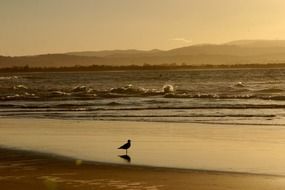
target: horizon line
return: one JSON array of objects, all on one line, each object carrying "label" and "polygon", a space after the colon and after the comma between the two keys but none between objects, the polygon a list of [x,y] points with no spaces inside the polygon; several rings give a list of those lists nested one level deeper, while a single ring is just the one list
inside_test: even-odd
[{"label": "horizon line", "polygon": [[276,39],[241,39],[228,41],[220,43],[209,43],[205,42],[201,43],[195,43],[187,45],[177,47],[169,49],[152,48],[150,49],[138,49],[134,48],[120,49],[106,49],[88,50],[74,50],[58,52],[50,52],[34,54],[27,54],[19,55],[21,54],[15,55],[0,54],[0,57],[29,57],[45,55],[50,55],[59,54],[63,55],[65,54],[67,55],[73,53],[93,52],[115,51],[133,51],[131,50],[137,51],[141,51],[148,52],[156,50],[159,51],[168,51],[181,48],[194,46],[211,45],[224,45],[229,44],[234,42],[245,41],[285,41],[285,39],[278,39],[274,38]]}]

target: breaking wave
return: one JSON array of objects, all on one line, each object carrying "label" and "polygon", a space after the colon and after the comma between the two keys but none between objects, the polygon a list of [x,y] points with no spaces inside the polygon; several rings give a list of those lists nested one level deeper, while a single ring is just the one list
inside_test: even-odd
[{"label": "breaking wave", "polygon": [[4,77],[3,75],[1,78],[0,76],[0,80],[15,80],[20,78],[21,77],[15,76],[6,76]]},{"label": "breaking wave", "polygon": [[[279,88],[271,88],[259,90],[250,90],[243,88],[239,89],[235,89],[228,87],[226,91],[222,91],[214,90],[214,92],[201,92],[193,90],[181,89],[175,89],[173,85],[168,84],[164,85],[160,88],[155,89],[145,88],[136,86],[129,84],[125,86],[119,87],[100,90],[96,89],[83,85],[76,86],[68,89],[51,89],[47,88],[41,89],[32,88],[26,85],[22,84],[18,84],[13,86],[12,88],[6,88],[0,87],[0,100],[4,101],[11,100],[47,100],[45,101],[54,100],[85,100],[94,99],[111,98],[134,97],[149,97],[172,98],[179,98],[214,99],[253,99],[276,100],[282,101],[285,100],[285,95],[283,90]],[[238,83],[239,88],[245,85]]]},{"label": "breaking wave", "polygon": [[245,87],[245,84],[241,82],[239,82],[235,84],[234,87],[241,87],[239,88]]}]

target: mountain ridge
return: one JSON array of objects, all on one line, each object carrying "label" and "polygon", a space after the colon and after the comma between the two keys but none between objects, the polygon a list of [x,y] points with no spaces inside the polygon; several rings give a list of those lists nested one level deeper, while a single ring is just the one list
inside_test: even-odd
[{"label": "mountain ridge", "polygon": [[167,50],[161,50],[157,49],[149,50],[138,50],[134,49],[122,50],[85,51],[79,52],[70,52],[59,54],[47,54],[28,56],[15,56],[17,57],[0,56],[0,68],[9,67],[19,67],[23,66],[36,67],[60,67],[77,66],[100,65],[112,65],[116,66],[125,65],[139,65],[148,64],[152,65],[165,64],[172,64],[205,65],[220,65],[247,64],[258,63],[262,64],[267,63],[285,63],[285,40],[237,40],[221,44],[199,44],[188,46]]}]

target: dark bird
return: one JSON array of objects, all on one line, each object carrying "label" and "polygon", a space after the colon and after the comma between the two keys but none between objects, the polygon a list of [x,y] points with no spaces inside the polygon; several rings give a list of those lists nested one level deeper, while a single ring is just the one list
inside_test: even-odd
[{"label": "dark bird", "polygon": [[128,140],[128,142],[117,149],[125,149],[126,150],[126,154],[127,156],[127,151],[131,146],[131,140]]}]

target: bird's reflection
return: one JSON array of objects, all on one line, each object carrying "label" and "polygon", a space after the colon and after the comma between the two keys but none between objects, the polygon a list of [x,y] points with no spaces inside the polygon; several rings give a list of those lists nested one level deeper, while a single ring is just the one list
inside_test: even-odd
[{"label": "bird's reflection", "polygon": [[119,157],[130,163],[131,161],[131,157],[129,155],[125,154],[126,155],[118,155]]}]

